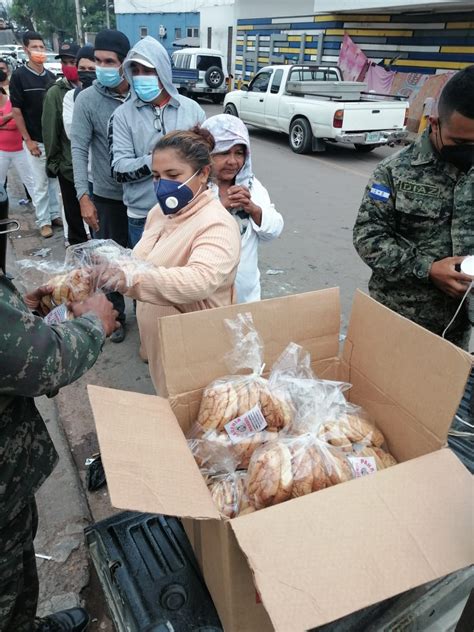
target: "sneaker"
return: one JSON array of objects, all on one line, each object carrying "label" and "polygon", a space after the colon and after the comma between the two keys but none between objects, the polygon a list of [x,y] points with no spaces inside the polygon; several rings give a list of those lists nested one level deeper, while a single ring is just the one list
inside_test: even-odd
[{"label": "sneaker", "polygon": [[25,198],[19,200],[18,204],[22,206],[25,206],[29,204],[29,200]]},{"label": "sneaker", "polygon": [[76,607],[68,610],[64,610],[40,619],[36,619],[35,632],[82,632],[86,630],[90,621],[89,616],[83,608]]},{"label": "sneaker", "polygon": [[49,238],[53,236],[53,231],[51,225],[45,225],[40,228],[40,233],[43,238]]},{"label": "sneaker", "polygon": [[110,338],[111,342],[116,343],[120,343],[124,341],[126,333],[125,325],[121,322],[119,328],[114,331],[111,335]]},{"label": "sneaker", "polygon": [[64,226],[63,221],[61,218],[57,217],[52,220],[52,226],[56,227],[60,227],[62,228]]}]

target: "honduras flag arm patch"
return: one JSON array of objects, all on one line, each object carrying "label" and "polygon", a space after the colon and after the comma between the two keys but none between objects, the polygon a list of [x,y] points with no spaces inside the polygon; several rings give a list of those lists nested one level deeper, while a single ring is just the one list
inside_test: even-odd
[{"label": "honduras flag arm patch", "polygon": [[389,188],[383,184],[374,183],[371,187],[369,193],[369,197],[375,200],[385,202],[389,200],[391,192]]}]

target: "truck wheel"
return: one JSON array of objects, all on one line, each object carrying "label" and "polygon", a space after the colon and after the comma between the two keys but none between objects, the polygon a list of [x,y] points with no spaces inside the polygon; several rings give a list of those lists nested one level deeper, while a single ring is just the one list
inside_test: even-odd
[{"label": "truck wheel", "polygon": [[212,100],[214,104],[222,104],[224,100],[225,95],[223,94],[213,94],[212,96]]},{"label": "truck wheel", "polygon": [[236,107],[232,104],[227,104],[224,109],[224,113],[227,114],[237,117],[238,117],[238,113]]},{"label": "truck wheel", "polygon": [[312,132],[311,127],[307,119],[303,118],[297,118],[291,123],[289,134],[289,140],[290,148],[296,153],[300,154],[309,153],[312,148]]},{"label": "truck wheel", "polygon": [[224,80],[224,75],[222,70],[217,66],[211,66],[206,72],[205,77],[205,81],[207,85],[211,88],[219,88],[222,84]]},{"label": "truck wheel", "polygon": [[362,153],[368,153],[372,151],[378,147],[380,145],[369,145],[355,144],[354,146],[356,150]]}]

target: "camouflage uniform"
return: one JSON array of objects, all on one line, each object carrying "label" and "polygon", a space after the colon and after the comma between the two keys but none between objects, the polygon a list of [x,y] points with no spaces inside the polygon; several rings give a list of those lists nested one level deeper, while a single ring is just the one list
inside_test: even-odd
[{"label": "camouflage uniform", "polygon": [[35,406],[33,398],[42,395],[53,396],[63,386],[75,381],[94,364],[106,338],[99,318],[89,313],[70,322],[55,326],[47,326],[42,319],[31,314],[11,282],[0,272],[0,538],[0,632],[29,632],[33,629],[38,593],[38,586],[33,541],[37,521],[34,494],[55,467],[57,455],[44,423]]},{"label": "camouflage uniform", "polygon": [[[429,272],[432,262],[448,257],[474,254],[474,167],[467,173],[460,172],[455,166],[440,160],[434,150],[427,130],[414,144],[381,162],[374,172],[366,189],[354,228],[354,245],[360,256],[373,271],[369,284],[371,297],[440,336],[459,306],[460,299],[450,297],[438,289],[429,279]],[[459,346],[467,348],[471,329],[467,301],[445,337]]]}]

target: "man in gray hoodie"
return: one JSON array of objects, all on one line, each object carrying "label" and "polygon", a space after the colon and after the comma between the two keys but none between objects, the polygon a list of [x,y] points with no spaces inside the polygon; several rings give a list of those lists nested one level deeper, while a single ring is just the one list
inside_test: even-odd
[{"label": "man in gray hoodie", "polygon": [[[129,86],[123,74],[122,64],[131,47],[128,38],[119,31],[106,29],[97,34],[95,41],[96,80],[92,86],[80,92],[76,98],[71,129],[71,144],[75,186],[83,218],[92,229],[96,238],[112,239],[124,247],[128,247],[128,222],[122,187],[112,176],[109,161],[108,121],[113,113],[124,101],[128,94]],[[119,315],[118,319],[121,327],[112,334],[111,342],[122,342],[125,336],[125,299],[119,292],[113,292],[108,295]],[[89,189],[88,172],[89,150],[91,154],[93,181],[93,195]]]},{"label": "man in gray hoodie", "polygon": [[147,36],[137,43],[130,51],[124,63],[124,74],[130,85],[130,98],[114,112],[109,124],[111,147],[111,162],[114,176],[118,182],[123,183],[124,201],[127,207],[130,246],[134,247],[141,237],[148,212],[157,202],[154,190],[151,171],[152,151],[159,138],[171,131],[178,129],[189,129],[205,120],[205,113],[195,101],[180,95],[172,82],[172,72],[170,59],[164,47],[154,38]]}]

